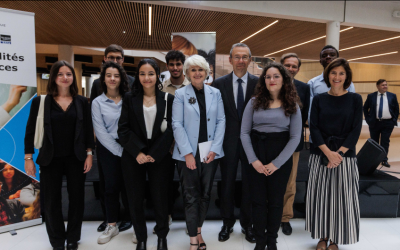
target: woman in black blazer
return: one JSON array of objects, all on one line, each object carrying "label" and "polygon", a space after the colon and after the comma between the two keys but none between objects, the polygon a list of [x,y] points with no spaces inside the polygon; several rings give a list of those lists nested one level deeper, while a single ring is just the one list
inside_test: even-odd
[{"label": "woman in black blazer", "polygon": [[[80,239],[84,207],[84,188],[85,174],[92,168],[92,149],[94,145],[92,122],[88,100],[82,96],[78,95],[78,88],[74,68],[65,61],[58,61],[51,67],[44,107],[44,132],[43,143],[36,161],[41,170],[42,187],[44,194],[44,209],[46,216],[46,228],[53,249],[60,250],[64,249],[65,240],[67,240],[67,249],[78,249],[77,243]],[[27,174],[35,177],[36,169],[33,161],[35,128],[40,102],[40,97],[33,98],[25,136],[25,169]],[[66,175],[69,198],[68,226],[66,232],[62,214],[61,191],[63,175]]]},{"label": "woman in black blazer", "polygon": [[119,122],[118,134],[121,145],[124,149],[122,155],[122,168],[128,197],[131,216],[138,242],[137,249],[142,250],[146,249],[147,232],[143,202],[145,195],[146,172],[149,179],[150,192],[154,206],[156,223],[155,232],[158,237],[158,244],[157,249],[162,250],[167,249],[167,244],[166,237],[169,231],[168,218],[168,181],[169,172],[168,168],[172,159],[172,157],[169,151],[173,141],[173,134],[171,124],[172,107],[174,96],[161,91],[162,85],[159,79],[159,67],[153,59],[144,59],[139,62],[137,76],[131,93],[127,93],[123,100],[121,115]]}]

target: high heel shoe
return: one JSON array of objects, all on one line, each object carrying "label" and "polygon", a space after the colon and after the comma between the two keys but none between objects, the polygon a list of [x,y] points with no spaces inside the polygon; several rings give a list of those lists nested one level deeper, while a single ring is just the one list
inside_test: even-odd
[{"label": "high heel shoe", "polygon": [[[316,250],[326,250],[327,249],[328,239],[320,239],[320,241],[318,242]],[[318,249],[318,244],[322,242],[325,242],[325,247],[319,247]]]},{"label": "high heel shoe", "polygon": [[[191,246],[199,246],[199,244],[194,244],[190,243]],[[196,249],[199,250],[199,248]]]},{"label": "high heel shoe", "polygon": [[[197,249],[202,250],[206,250],[207,248],[206,244],[204,242],[199,244],[199,248]],[[199,232],[198,235],[202,233],[200,232]],[[205,248],[202,248],[203,247]]]}]

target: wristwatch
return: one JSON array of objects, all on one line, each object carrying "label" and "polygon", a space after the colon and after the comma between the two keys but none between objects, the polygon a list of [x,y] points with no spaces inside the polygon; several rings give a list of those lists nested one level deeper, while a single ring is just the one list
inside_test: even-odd
[{"label": "wristwatch", "polygon": [[339,150],[338,153],[340,155],[343,157],[344,157],[344,153],[343,152]]}]

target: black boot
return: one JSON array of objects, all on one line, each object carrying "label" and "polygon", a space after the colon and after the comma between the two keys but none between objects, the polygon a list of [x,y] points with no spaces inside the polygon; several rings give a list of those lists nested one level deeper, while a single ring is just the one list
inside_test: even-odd
[{"label": "black boot", "polygon": [[167,243],[167,239],[165,238],[158,238],[157,250],[168,250]]},{"label": "black boot", "polygon": [[139,241],[137,244],[136,250],[147,250],[146,243],[146,241]]}]

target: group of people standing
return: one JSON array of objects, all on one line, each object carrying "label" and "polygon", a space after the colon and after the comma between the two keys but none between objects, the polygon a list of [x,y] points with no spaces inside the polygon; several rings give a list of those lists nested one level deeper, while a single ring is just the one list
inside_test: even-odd
[{"label": "group of people standing", "polygon": [[[222,175],[221,216],[224,222],[217,239],[222,242],[228,240],[236,220],[234,216],[234,190],[239,160],[242,179],[242,196],[240,220],[242,231],[249,242],[256,243],[255,250],[277,249],[276,243],[279,227],[287,236],[293,232],[289,222],[292,217],[299,155],[304,143],[303,129],[308,119],[312,139],[306,211],[306,228],[314,238],[320,239],[316,249],[327,249],[336,250],[339,244],[354,244],[359,238],[358,171],[355,156],[355,146],[361,131],[362,119],[362,100],[360,95],[353,93],[352,73],[347,60],[338,57],[338,52],[333,46],[325,46],[319,55],[325,72],[306,84],[294,79],[301,66],[301,59],[294,53],[282,55],[280,63],[269,63],[258,78],[247,71],[251,58],[250,48],[243,43],[233,44],[229,57],[234,72],[215,80],[211,87],[203,83],[211,70],[206,60],[197,54],[187,58],[179,51],[171,51],[165,56],[171,78],[162,84],[159,79],[160,70],[154,59],[142,59],[137,66],[137,74],[134,79],[126,74],[122,66],[124,55],[121,46],[111,45],[106,49],[100,77],[92,86],[91,103],[79,95],[73,66],[64,61],[55,62],[51,69],[44,107],[44,140],[36,162],[40,164],[46,226],[52,249],[61,250],[67,240],[67,249],[77,249],[80,238],[84,205],[84,177],[92,166],[92,149],[96,148],[106,222],[99,226],[99,231],[103,231],[98,240],[99,245],[108,242],[121,231],[134,227],[133,241],[139,250],[146,250],[147,232],[144,208],[145,191],[149,188],[156,222],[154,232],[158,237],[157,250],[167,250],[167,238],[173,205],[172,198],[174,169],[178,170],[184,203],[187,232],[190,238],[190,249],[208,249],[200,231],[207,214],[214,177],[219,161]],[[28,175],[36,176],[33,158],[35,129],[40,103],[40,96],[33,99],[25,137],[25,168]],[[66,175],[69,198],[68,227],[65,231],[61,208],[62,175]],[[129,214],[120,216],[119,194]],[[208,146],[207,155],[199,156]]]}]

